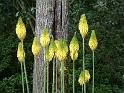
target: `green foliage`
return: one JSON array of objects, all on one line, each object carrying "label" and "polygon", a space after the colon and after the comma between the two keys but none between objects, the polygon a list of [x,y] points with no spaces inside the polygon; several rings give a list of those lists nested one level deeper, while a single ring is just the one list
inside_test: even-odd
[{"label": "green foliage", "polygon": [[[16,57],[18,42],[19,41],[15,33],[15,28],[17,21],[18,18],[17,17],[21,15],[22,16],[25,23],[26,23],[27,33],[26,40],[24,41],[26,54],[26,60],[27,68],[30,87],[32,87],[32,78],[33,60],[33,56],[31,52],[31,45],[33,36],[32,31],[27,20],[31,18],[29,16],[25,16],[27,15],[25,12],[25,15],[23,14],[22,10],[18,11],[19,7],[20,7],[16,1],[20,1],[18,0],[0,0],[0,93],[22,93],[21,79],[20,74],[21,74],[20,63],[18,61],[17,57]],[[34,11],[33,4],[31,4],[35,1],[31,1],[30,3],[31,7],[26,8],[26,9]],[[30,15],[36,14],[32,12],[32,14]],[[28,60],[27,58],[28,56]]]}]

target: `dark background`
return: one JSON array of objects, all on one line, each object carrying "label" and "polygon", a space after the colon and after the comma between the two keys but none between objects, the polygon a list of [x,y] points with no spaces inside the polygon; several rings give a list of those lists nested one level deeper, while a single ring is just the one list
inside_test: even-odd
[{"label": "dark background", "polygon": [[[78,60],[76,62],[76,93],[81,93],[81,87],[78,82],[78,78],[81,70],[82,68],[82,39],[78,30],[78,24],[80,17],[81,14],[85,13],[87,17],[87,19],[89,26],[89,31],[87,37],[86,35],[85,44],[85,48],[86,66],[92,76],[92,66],[91,51],[89,48],[88,43],[91,31],[93,28],[96,32],[96,33],[98,41],[98,47],[96,51],[95,52],[95,93],[124,93],[124,25],[124,1],[122,0],[70,0],[69,3],[69,41],[70,41],[75,31],[77,32],[79,43],[80,41],[80,48]],[[33,38],[33,32],[35,20],[35,0],[0,0],[0,93],[21,93],[22,89],[21,82],[20,68],[20,64],[17,59],[16,55],[18,43],[19,41],[16,35],[15,30],[16,25],[18,17],[18,16],[22,16],[23,19],[26,25],[27,31],[27,35],[25,41],[24,40],[26,55],[26,62],[29,82],[31,91],[32,91],[32,83],[33,61],[33,56],[31,52],[31,46]],[[68,62],[69,66],[68,67],[69,85],[68,92],[71,93],[72,91],[72,62],[70,59]],[[92,80],[91,80],[87,84],[88,88],[87,86],[88,93],[92,92],[91,91],[91,88]]]}]

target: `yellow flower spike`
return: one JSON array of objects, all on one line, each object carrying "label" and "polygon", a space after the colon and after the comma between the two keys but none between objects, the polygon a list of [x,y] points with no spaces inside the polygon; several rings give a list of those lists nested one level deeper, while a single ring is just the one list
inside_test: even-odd
[{"label": "yellow flower spike", "polygon": [[70,43],[69,47],[71,52],[77,52],[79,50],[79,46],[78,41],[76,35],[76,33],[75,33]]},{"label": "yellow flower spike", "polygon": [[19,39],[22,41],[25,39],[26,35],[26,28],[24,23],[23,22],[21,17],[19,17],[16,27],[16,33]]},{"label": "yellow flower spike", "polygon": [[40,42],[43,48],[44,48],[49,45],[50,39],[49,33],[48,32],[48,28],[44,28],[40,38]]},{"label": "yellow flower spike", "polygon": [[49,60],[50,62],[53,58],[56,50],[56,47],[54,39],[52,38],[49,48]]},{"label": "yellow flower spike", "polygon": [[32,52],[34,56],[37,56],[38,55],[40,51],[40,47],[37,37],[34,37],[33,43],[32,46]]},{"label": "yellow flower spike", "polygon": [[21,62],[23,61],[23,46],[21,42],[18,44],[17,57],[20,63]]},{"label": "yellow flower spike", "polygon": [[95,49],[96,49],[98,44],[95,32],[96,31],[92,30],[91,36],[89,40],[89,46],[93,52]]},{"label": "yellow flower spike", "polygon": [[67,43],[65,39],[63,39],[63,44],[65,51],[66,55],[68,52],[68,47]]},{"label": "yellow flower spike", "polygon": [[65,60],[68,50],[68,47],[66,41],[64,39],[60,39],[60,41],[55,40],[56,47],[56,51],[55,54],[59,61],[61,61]]},{"label": "yellow flower spike", "polygon": [[70,52],[71,59],[74,61],[78,58],[78,52],[72,53],[74,52]]},{"label": "yellow flower spike", "polygon": [[82,36],[82,38],[86,38],[85,37],[88,31],[88,26],[85,14],[81,15],[81,17],[79,23],[79,27],[80,33]]},{"label": "yellow flower spike", "polygon": [[[90,80],[90,74],[88,70],[85,70],[85,72],[82,71],[79,77],[78,83],[79,81],[80,85],[82,85]],[[84,78],[84,72],[85,74],[85,81]]]}]

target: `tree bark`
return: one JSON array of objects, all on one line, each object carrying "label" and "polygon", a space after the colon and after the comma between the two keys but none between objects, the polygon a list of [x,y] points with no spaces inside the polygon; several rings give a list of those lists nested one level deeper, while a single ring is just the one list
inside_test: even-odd
[{"label": "tree bark", "polygon": [[[36,36],[37,36],[39,40],[40,38],[41,33],[42,35],[42,28],[44,27],[48,27],[50,35],[51,34],[53,34],[53,35],[56,39],[65,38],[67,39],[68,33],[68,28],[67,30],[68,22],[67,18],[68,14],[68,4],[67,0],[36,0],[36,25],[35,30]],[[34,65],[33,78],[33,93],[41,93],[42,91],[41,92],[43,85],[43,77],[44,71],[43,73],[44,65],[44,58],[43,49],[41,46],[41,50],[36,60],[35,61]],[[58,86],[58,87],[59,92],[57,93],[60,93],[60,86]],[[58,75],[58,79],[60,77],[59,73]],[[58,82],[60,82],[59,79]],[[58,71],[60,70],[59,68]],[[51,93],[50,91],[49,93]]]}]

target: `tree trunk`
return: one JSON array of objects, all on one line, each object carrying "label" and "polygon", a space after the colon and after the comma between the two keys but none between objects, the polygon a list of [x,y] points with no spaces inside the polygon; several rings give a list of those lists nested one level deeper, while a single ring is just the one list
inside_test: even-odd
[{"label": "tree trunk", "polygon": [[[42,28],[44,27],[48,27],[49,29],[49,33],[54,35],[53,36],[57,39],[60,39],[61,37],[63,38],[67,38],[68,34],[67,27],[68,22],[67,18],[68,12],[68,7],[67,3],[68,4],[67,0],[36,0],[36,25],[35,30],[36,36],[37,36],[39,40],[40,38],[41,33],[42,35]],[[33,78],[33,93],[41,93],[42,91],[41,92],[43,85],[43,75],[44,71],[43,73],[44,65],[44,58],[43,49],[41,46],[41,51],[39,55],[35,61],[34,65]],[[58,86],[59,92],[57,93],[60,93],[60,86]],[[60,75],[57,76],[60,77]],[[59,79],[58,82],[60,82]],[[50,91],[49,93],[51,93]],[[59,69],[58,70],[59,72]]]}]

